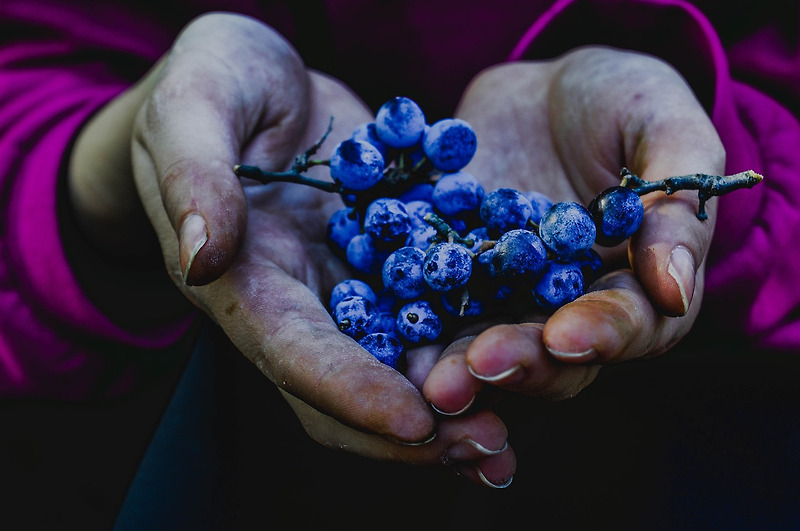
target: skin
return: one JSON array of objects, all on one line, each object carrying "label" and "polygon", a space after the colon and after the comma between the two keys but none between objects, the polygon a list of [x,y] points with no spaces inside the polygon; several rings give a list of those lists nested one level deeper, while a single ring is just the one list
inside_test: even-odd
[{"label": "skin", "polygon": [[[323,445],[370,457],[423,465],[448,464],[476,484],[506,486],[517,465],[504,422],[488,407],[470,407],[486,388],[551,399],[573,396],[592,381],[602,364],[661,354],[690,329],[702,294],[702,266],[713,228],[714,204],[709,204],[709,220],[701,225],[693,215],[697,200],[687,195],[648,197],[646,222],[628,249],[609,249],[608,260],[633,267],[601,278],[587,295],[548,318],[515,324],[486,322],[447,346],[431,346],[409,352],[407,377],[383,365],[338,330],[322,304],[335,283],[351,275],[324,242],[326,220],[341,204],[337,196],[294,185],[256,186],[233,175],[234,164],[255,164],[267,170],[286,170],[296,155],[315,142],[335,115],[334,131],[319,151],[321,159],[356,126],[373,118],[368,108],[341,82],[305,68],[295,51],[269,27],[246,17],[213,13],[195,20],[181,33],[172,49],[146,77],[103,109],[82,131],[72,154],[68,184],[73,211],[84,236],[116,263],[131,264],[157,252],[171,281],[149,305],[181,307],[187,300],[207,314],[282,393],[311,437]],[[707,117],[677,73],[650,57],[597,48],[576,51],[554,62],[505,65],[483,72],[467,87],[457,115],[473,124],[480,140],[478,153],[469,168],[490,190],[499,185],[536,189],[559,199],[587,200],[614,182],[622,162],[646,179],[699,171],[720,173],[725,155]],[[668,255],[675,246],[686,247],[693,259],[686,300],[669,274]],[[128,299],[109,311],[119,314],[140,305]],[[325,180],[324,168],[314,168],[310,175]],[[153,273],[154,283],[163,281],[163,270]]]}]

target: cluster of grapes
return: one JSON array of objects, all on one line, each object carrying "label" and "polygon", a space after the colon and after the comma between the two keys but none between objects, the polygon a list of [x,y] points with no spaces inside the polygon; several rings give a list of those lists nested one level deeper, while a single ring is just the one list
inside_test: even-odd
[{"label": "cluster of grapes", "polygon": [[410,98],[394,97],[379,108],[372,122],[362,124],[332,150],[329,160],[317,163],[329,165],[332,183],[307,179],[300,173],[312,164],[307,157],[315,152],[325,137],[300,158],[291,172],[268,175],[253,167],[236,166],[237,174],[270,182],[281,180],[304,184],[340,194],[345,204],[328,221],[327,234],[331,247],[343,257],[357,275],[334,286],[327,306],[338,327],[381,361],[397,369],[406,348],[443,338],[471,320],[497,312],[518,316],[525,313],[551,313],[582,295],[589,284],[603,273],[603,262],[592,246],[614,246],[628,239],[639,227],[645,214],[640,195],[659,189],[671,193],[678,189],[699,189],[701,219],[705,217],[704,200],[762,177],[749,171],[735,183],[700,174],[647,183],[623,169],[621,185],[604,190],[586,206],[570,201],[555,202],[539,191],[502,188],[487,192],[474,176],[463,170],[476,153],[477,139],[472,126],[464,120],[449,117],[428,125],[421,107]]}]

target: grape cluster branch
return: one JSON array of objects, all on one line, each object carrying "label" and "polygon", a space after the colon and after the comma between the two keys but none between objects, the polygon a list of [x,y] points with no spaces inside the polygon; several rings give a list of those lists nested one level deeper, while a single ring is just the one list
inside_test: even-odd
[{"label": "grape cluster branch", "polygon": [[668,196],[680,190],[698,190],[699,204],[697,218],[701,220],[707,219],[707,214],[705,210],[705,202],[713,196],[720,196],[741,188],[751,188],[763,180],[763,176],[751,170],[725,176],[712,175],[700,173],[670,177],[656,181],[646,181],[623,167],[620,173],[622,180],[620,185],[632,189],[640,196],[655,191],[664,191]]}]

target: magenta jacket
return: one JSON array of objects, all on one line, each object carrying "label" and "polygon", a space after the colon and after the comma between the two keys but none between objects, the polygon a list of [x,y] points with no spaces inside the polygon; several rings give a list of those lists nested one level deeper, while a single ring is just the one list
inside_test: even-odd
[{"label": "magenta jacket", "polygon": [[65,156],[78,129],[92,113],[135,81],[165,52],[181,27],[201,12],[220,9],[254,15],[275,27],[296,45],[309,64],[339,77],[374,104],[400,93],[414,96],[432,115],[449,116],[465,84],[484,67],[507,60],[551,57],[583,44],[605,44],[646,52],[665,58],[682,72],[707,108],[727,148],[727,173],[753,169],[767,177],[758,187],[721,197],[718,226],[710,255],[704,304],[700,320],[705,334],[721,334],[750,348],[800,352],[800,283],[794,270],[800,259],[800,122],[800,52],[797,47],[800,4],[788,2],[747,2],[663,0],[493,0],[375,2],[364,0],[284,2],[251,0],[148,2],[143,0],[111,2],[80,0],[4,0],[0,5],[0,329],[0,398],[35,397],[80,400],[102,398],[130,390],[142,375],[137,356],[110,361],[108,353],[119,347],[146,356],[171,345],[188,332],[193,315],[145,332],[122,329],[97,309],[83,292],[65,255],[58,224],[57,193]]}]

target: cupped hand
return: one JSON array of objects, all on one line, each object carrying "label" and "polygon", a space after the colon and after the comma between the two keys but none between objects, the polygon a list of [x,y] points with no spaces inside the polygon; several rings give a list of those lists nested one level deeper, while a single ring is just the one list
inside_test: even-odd
[{"label": "cupped hand", "polygon": [[[478,151],[467,170],[481,180],[487,192],[502,186],[543,192],[556,201],[571,200],[587,205],[602,189],[619,184],[623,165],[647,181],[700,172],[722,175],[725,161],[724,149],[707,114],[684,79],[666,63],[643,54],[600,47],[580,48],[552,61],[507,63],[482,72],[467,88],[457,114],[472,124],[479,139]],[[640,229],[630,240],[614,248],[598,249],[612,271],[593,283],[586,294],[544,318],[531,317],[528,322],[501,324],[464,338],[449,347],[427,375],[423,388],[425,396],[439,411],[462,412],[487,385],[547,400],[574,396],[594,379],[602,365],[662,355],[690,330],[700,308],[703,291],[704,265],[714,228],[715,202],[708,202],[708,220],[699,221],[697,192],[679,192],[670,196],[659,192],[644,195],[645,215]]]},{"label": "cupped hand", "polygon": [[[503,486],[514,473],[514,455],[506,443],[506,428],[497,416],[487,411],[439,423],[416,387],[396,371],[382,364],[338,329],[322,303],[336,283],[350,275],[343,264],[329,249],[324,238],[328,216],[343,204],[338,196],[295,184],[275,183],[266,186],[238,178],[232,170],[236,164],[256,165],[267,171],[286,170],[300,153],[320,139],[334,115],[333,130],[321,146],[318,158],[326,158],[333,147],[359,124],[371,120],[371,112],[348,89],[334,79],[306,70],[296,52],[276,33],[259,22],[240,16],[217,14],[198,19],[183,32],[156,72],[156,79],[137,116],[134,127],[132,156],[135,180],[146,211],[158,237],[169,274],[186,297],[218,323],[235,344],[284,394],[310,436],[323,444],[367,456],[419,464],[458,463],[474,481]],[[325,167],[315,167],[307,175],[326,180]]]}]

